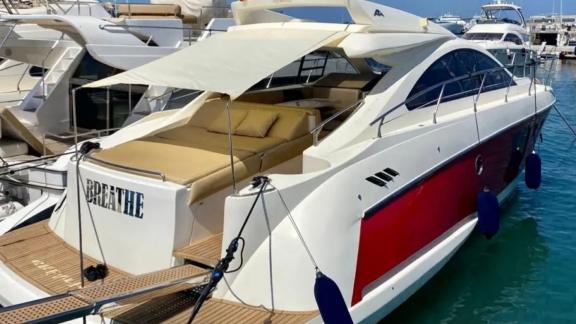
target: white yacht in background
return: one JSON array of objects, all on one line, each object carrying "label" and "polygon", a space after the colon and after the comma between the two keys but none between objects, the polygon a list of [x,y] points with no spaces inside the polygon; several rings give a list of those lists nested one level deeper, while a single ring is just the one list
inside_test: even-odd
[{"label": "white yacht in background", "polygon": [[459,16],[454,15],[450,13],[447,13],[433,20],[434,22],[447,29],[456,35],[460,35],[464,33],[466,26],[466,22]]},{"label": "white yacht in background", "polygon": [[482,6],[483,13],[483,17],[476,20],[476,24],[469,29],[462,38],[472,41],[485,48],[500,60],[505,65],[525,63],[533,56],[530,46],[529,35],[525,19],[523,15],[521,7],[501,1],[495,3]]},{"label": "white yacht in background", "polygon": [[[84,142],[76,156],[59,158],[68,169],[67,194],[47,213],[15,213],[0,224],[0,302],[10,306],[0,310],[0,321],[63,321],[84,316],[89,323],[116,322],[234,323],[283,322],[342,323],[379,321],[429,280],[465,242],[476,226],[487,236],[496,234],[499,224],[499,202],[511,196],[525,162],[537,158],[533,147],[556,97],[544,81],[513,76],[493,55],[477,44],[457,38],[440,26],[399,10],[365,0],[295,0],[288,2],[272,0],[254,0],[231,3],[237,26],[164,58],[84,86],[91,89],[124,84],[144,84],[205,91],[181,110],[153,114],[97,142]],[[328,5],[347,9],[353,23],[335,24],[302,21],[278,12],[287,7],[315,7]],[[325,69],[331,60],[339,60],[338,69]],[[28,224],[34,218],[50,218]]]},{"label": "white yacht in background", "polygon": [[[44,193],[61,194],[66,184],[66,169],[55,164],[46,165],[48,161],[40,157],[63,154],[78,137],[85,139],[110,133],[154,112],[181,107],[193,98],[195,91],[176,91],[166,87],[150,86],[117,86],[104,89],[78,91],[76,98],[78,109],[72,110],[71,91],[83,85],[141,65],[172,53],[193,43],[189,37],[202,40],[216,32],[211,29],[225,30],[231,20],[227,18],[212,18],[208,24],[208,30],[194,29],[194,33],[189,33],[183,20],[168,16],[153,16],[168,5],[151,5],[155,11],[149,10],[150,16],[122,16],[122,10],[142,10],[142,8],[119,8],[120,17],[115,19],[85,16],[46,14],[4,15],[0,17],[2,24],[0,28],[0,55],[4,60],[0,65],[0,118],[3,126],[0,136],[0,156],[3,160],[0,170],[0,184],[2,191],[0,198],[0,220],[23,206],[38,203],[37,199]],[[27,160],[32,160],[27,164],[22,164]]]}]

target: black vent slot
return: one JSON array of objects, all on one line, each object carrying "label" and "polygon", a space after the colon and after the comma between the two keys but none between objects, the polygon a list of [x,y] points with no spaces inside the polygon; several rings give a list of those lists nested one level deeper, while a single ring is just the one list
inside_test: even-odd
[{"label": "black vent slot", "polygon": [[394,178],[389,175],[383,172],[379,172],[375,174],[377,177],[388,182],[394,180],[392,179]]},{"label": "black vent slot", "polygon": [[394,177],[398,176],[400,174],[395,170],[390,168],[387,168],[383,170],[387,173]]},{"label": "black vent slot", "polygon": [[373,176],[369,176],[371,177],[366,178],[366,180],[378,186],[382,187],[386,186],[386,182],[380,179]]}]

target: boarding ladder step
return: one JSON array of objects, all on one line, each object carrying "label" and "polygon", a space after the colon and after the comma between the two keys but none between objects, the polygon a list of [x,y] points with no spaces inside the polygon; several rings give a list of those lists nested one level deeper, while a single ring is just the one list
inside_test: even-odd
[{"label": "boarding ladder step", "polygon": [[92,286],[72,291],[67,293],[12,306],[0,309],[0,324],[8,323],[41,322],[51,321],[59,322],[73,319],[97,312],[103,305],[158,291],[188,282],[195,279],[197,285],[203,284],[202,279],[209,271],[191,265],[184,265],[164,270],[115,280],[104,284]]},{"label": "boarding ladder step", "polygon": [[216,265],[221,255],[223,233],[218,233],[196,241],[189,245],[181,248],[174,251],[173,256],[181,258],[212,267]]}]

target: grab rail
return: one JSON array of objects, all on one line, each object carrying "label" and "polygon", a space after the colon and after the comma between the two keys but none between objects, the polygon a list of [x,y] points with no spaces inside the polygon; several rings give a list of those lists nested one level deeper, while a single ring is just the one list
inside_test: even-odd
[{"label": "grab rail", "polygon": [[352,109],[358,108],[360,105],[364,103],[364,99],[359,100],[353,104],[331,116],[325,120],[319,125],[309,132],[313,135],[313,142],[314,146],[318,146],[318,137],[323,128],[329,123],[346,112]]},{"label": "grab rail", "polygon": [[26,67],[23,72],[18,81],[17,86],[17,91],[20,92],[21,90],[21,83],[23,80],[25,75],[29,72],[30,66],[30,64],[26,64]]},{"label": "grab rail", "polygon": [[164,173],[157,171],[146,170],[128,166],[118,164],[102,160],[94,157],[90,155],[86,155],[84,159],[92,160],[102,164],[116,168],[121,169],[127,170],[133,172],[147,175],[151,175],[159,177],[163,182],[166,181],[166,177]]},{"label": "grab rail", "polygon": [[48,132],[44,133],[42,136],[43,155],[46,155],[46,140],[48,137],[58,139],[56,140],[64,141],[72,139],[79,137],[83,137],[91,135],[96,134],[95,138],[101,138],[104,132],[107,135],[120,129],[121,128],[109,128],[107,129],[97,130],[93,130],[82,133],[67,135],[61,135]]},{"label": "grab rail", "polygon": [[99,28],[103,30],[113,28],[119,28],[123,29],[128,28],[141,28],[158,29],[179,30],[183,30],[183,31],[187,30],[205,32],[203,31],[214,32],[227,32],[227,29],[204,28],[190,27],[182,27],[162,26],[140,25],[99,25]]},{"label": "grab rail", "polygon": [[[64,37],[64,33],[61,33],[61,35],[59,39],[53,44],[48,52],[42,61],[42,67],[41,65],[42,71],[42,76],[41,80],[42,84],[42,99],[45,100],[47,96],[47,89],[45,81],[46,77],[46,68],[45,64],[48,59],[60,42]],[[53,64],[52,69],[56,66],[54,65]]]},{"label": "grab rail", "polygon": [[[448,85],[456,82],[474,78],[483,74],[483,81],[489,73],[491,73],[508,69],[514,66],[501,66],[471,73],[440,82],[425,89],[411,96],[396,106],[381,114],[368,125],[372,126],[378,123],[378,137],[381,137],[381,128],[384,123],[386,117],[411,101],[441,87],[444,88]],[[484,87],[483,82],[478,94],[475,97],[474,104],[475,107]],[[442,96],[434,100],[437,104],[442,103],[443,95],[441,92]],[[520,66],[535,66],[535,63],[530,63]],[[434,115],[434,119],[436,122],[436,115],[438,108],[438,106]],[[419,107],[422,107],[431,103],[428,102]],[[533,80],[531,80],[531,89]],[[531,79],[535,79],[534,75]],[[528,95],[532,95],[530,91]],[[514,78],[513,74],[511,78]]]}]

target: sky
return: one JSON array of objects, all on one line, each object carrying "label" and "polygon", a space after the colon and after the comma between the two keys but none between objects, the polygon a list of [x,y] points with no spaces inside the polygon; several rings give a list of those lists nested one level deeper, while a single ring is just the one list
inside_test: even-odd
[{"label": "sky", "polygon": [[[374,2],[379,2],[389,6],[404,10],[422,16],[438,16],[444,13],[450,12],[465,17],[470,17],[480,13],[480,9],[481,5],[489,3],[491,0],[377,0]],[[517,0],[513,2],[523,8],[526,16],[541,14],[548,14],[552,12],[554,7],[556,12],[560,12],[560,0]],[[576,14],[576,0],[563,0],[564,14]]]},{"label": "sky", "polygon": [[[480,7],[493,1],[491,0],[368,0],[377,2],[415,14],[419,16],[428,17],[436,17],[446,13],[458,15],[465,18],[469,18],[482,13]],[[524,14],[527,19],[532,15],[549,14],[553,12],[559,13],[561,0],[516,0],[512,2],[523,8]],[[342,19],[335,19],[335,17],[343,15],[338,11],[325,8],[320,12],[329,17],[320,19],[315,15],[321,11],[306,9],[303,13],[301,8],[294,11],[285,10],[284,13],[302,18],[307,18],[316,20],[340,22]],[[572,14],[576,15],[576,0],[562,0],[564,14]]]}]

